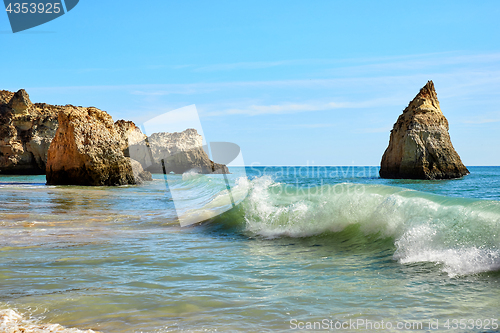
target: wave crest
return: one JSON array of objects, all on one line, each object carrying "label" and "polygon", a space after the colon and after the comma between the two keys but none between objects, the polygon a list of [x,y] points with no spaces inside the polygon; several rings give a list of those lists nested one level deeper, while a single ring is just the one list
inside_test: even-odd
[{"label": "wave crest", "polygon": [[364,235],[370,235],[380,238],[391,238],[395,247],[394,259],[403,264],[418,262],[431,262],[443,264],[443,270],[452,276],[496,270],[500,269],[500,202],[492,201],[445,197],[411,190],[379,185],[370,185],[343,183],[339,184],[308,187],[278,183],[266,176],[253,179],[247,200],[243,201],[245,227],[248,232],[266,238],[289,237],[306,237],[328,233],[338,233],[350,226],[356,226],[358,231]]}]

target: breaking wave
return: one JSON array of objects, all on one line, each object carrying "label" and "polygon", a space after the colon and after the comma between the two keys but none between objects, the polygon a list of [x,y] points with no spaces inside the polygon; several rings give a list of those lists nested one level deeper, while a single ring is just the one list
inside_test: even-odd
[{"label": "breaking wave", "polygon": [[252,179],[248,196],[242,203],[238,213],[246,232],[259,237],[270,238],[288,237],[297,238],[332,234],[337,235],[349,229],[349,237],[356,237],[351,231],[365,237],[366,241],[377,239],[390,239],[394,249],[393,258],[402,264],[421,262],[429,262],[440,264],[443,270],[451,276],[472,274],[500,269],[500,202],[494,201],[446,197],[412,190],[380,185],[371,185],[344,183],[333,185],[306,187],[299,187],[275,182],[269,177],[265,176]]}]

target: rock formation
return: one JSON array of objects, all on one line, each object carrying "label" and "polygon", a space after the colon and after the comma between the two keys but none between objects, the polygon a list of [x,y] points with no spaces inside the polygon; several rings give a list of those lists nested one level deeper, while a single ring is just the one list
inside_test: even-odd
[{"label": "rock formation", "polygon": [[57,113],[66,107],[54,106],[43,103],[39,103],[33,104],[25,90],[22,89],[15,93],[7,91],[0,91],[0,174],[45,174],[48,149],[57,129]]},{"label": "rock formation", "polygon": [[421,90],[399,117],[391,132],[389,144],[382,158],[380,173],[381,178],[426,179],[444,179],[459,178],[469,173],[452,145],[448,131],[449,127],[448,122],[440,108],[433,82],[429,81]]},{"label": "rock formation", "polygon": [[148,137],[141,132],[141,130],[131,121],[117,120],[114,125],[117,132],[123,140],[125,150],[129,146],[143,141]]},{"label": "rock formation", "polygon": [[116,130],[111,116],[105,112],[93,107],[85,108],[71,106],[59,112],[58,118],[59,126],[49,149],[46,172],[47,184],[68,185],[92,185],[96,186],[136,184],[130,160],[123,155],[123,140]]},{"label": "rock formation", "polygon": [[181,173],[193,169],[201,173],[229,173],[225,165],[213,163],[202,148],[202,138],[193,128],[180,133],[155,133],[148,139],[133,122],[120,120],[115,123],[107,113],[96,108],[86,108],[69,105],[57,106],[41,103],[33,104],[25,90],[22,89],[15,93],[4,90],[0,91],[0,174],[47,174],[47,184],[68,185],[114,185],[133,184],[152,179],[150,172],[163,173],[163,164],[167,172]]},{"label": "rock formation", "polygon": [[0,105],[7,104],[9,103],[14,94],[13,92],[8,91],[4,90],[0,90]]},{"label": "rock formation", "polygon": [[[202,145],[202,136],[198,134],[195,129],[187,129],[183,132],[165,133],[155,133],[151,135],[145,145],[140,150],[139,145],[130,145],[132,159],[135,152],[139,151],[142,159],[139,160],[146,170],[156,173],[162,173],[164,164],[166,173],[183,173],[190,170],[205,174],[212,173],[229,173],[227,166],[213,162],[209,158]],[[143,150],[146,145],[151,153]]]},{"label": "rock formation", "polygon": [[133,171],[134,177],[139,184],[143,181],[152,181],[152,174],[148,171],[144,171],[141,163],[134,159],[130,158],[130,146],[144,145],[147,138],[133,122],[129,121],[121,120],[117,120],[114,125],[115,129],[120,137],[122,141],[121,149],[122,149],[124,156],[128,158],[130,162]]},{"label": "rock formation", "polygon": [[133,173],[134,178],[136,182],[136,184],[140,184],[144,182],[145,181],[152,181],[152,175],[149,171],[145,171],[142,166],[139,162],[129,157],[126,157],[128,162],[131,166]]}]

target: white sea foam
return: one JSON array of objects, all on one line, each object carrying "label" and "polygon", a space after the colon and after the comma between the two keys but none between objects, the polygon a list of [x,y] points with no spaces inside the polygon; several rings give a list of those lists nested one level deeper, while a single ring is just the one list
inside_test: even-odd
[{"label": "white sea foam", "polygon": [[268,177],[260,177],[253,180],[245,208],[246,230],[266,238],[287,237],[307,237],[330,232],[337,233],[349,226],[356,226],[361,233],[382,238],[391,237],[396,248],[393,258],[402,264],[418,262],[433,262],[442,265],[442,269],[451,276],[470,274],[496,270],[500,270],[500,202],[444,197],[379,185],[341,184],[304,189],[297,188],[291,189],[282,184],[277,183]]},{"label": "white sea foam", "polygon": [[182,180],[184,181],[193,179],[198,178],[204,176],[197,171],[199,170],[194,169],[190,169],[192,170],[187,171],[182,174]]},{"label": "white sea foam", "polygon": [[41,324],[36,321],[37,320],[27,319],[13,309],[5,309],[0,311],[0,331],[8,333],[56,333],[54,332],[63,333],[97,333],[97,331],[89,330],[82,330],[75,328],[66,328],[58,324]]},{"label": "white sea foam", "polygon": [[440,236],[438,230],[427,225],[422,225],[409,230],[401,237],[396,242],[397,250],[393,257],[403,264],[419,262],[432,262],[443,265],[443,270],[451,276],[464,275],[499,270],[500,268],[500,251],[492,249],[476,247],[477,246],[449,247],[443,246],[439,240]]}]

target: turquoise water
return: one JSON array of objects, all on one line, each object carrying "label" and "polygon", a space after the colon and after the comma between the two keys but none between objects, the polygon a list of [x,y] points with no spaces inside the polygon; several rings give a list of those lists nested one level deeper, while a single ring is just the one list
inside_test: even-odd
[{"label": "turquoise water", "polygon": [[[240,178],[237,187],[246,188],[248,195],[237,207],[204,223],[180,227],[172,198],[161,174],[145,185],[113,188],[62,186],[44,186],[44,176],[0,176],[0,309],[12,309],[32,320],[106,332],[170,332],[235,331],[248,332],[287,331],[318,322],[344,323],[354,321],[392,324],[383,331],[398,331],[397,323],[422,324],[423,331],[429,330],[429,321],[444,331],[456,324],[456,331],[470,332],[497,331],[493,323],[498,322],[500,301],[500,167],[470,167],[471,174],[463,179],[440,181],[385,180],[378,178],[377,167],[252,167],[231,169],[236,180],[246,172],[249,181]],[[227,209],[223,178],[169,176],[171,187],[184,190],[182,203],[176,200],[175,207],[182,214],[200,206],[214,211]],[[365,326],[357,326],[360,331],[375,331]],[[459,319],[467,319],[462,330]]]}]

